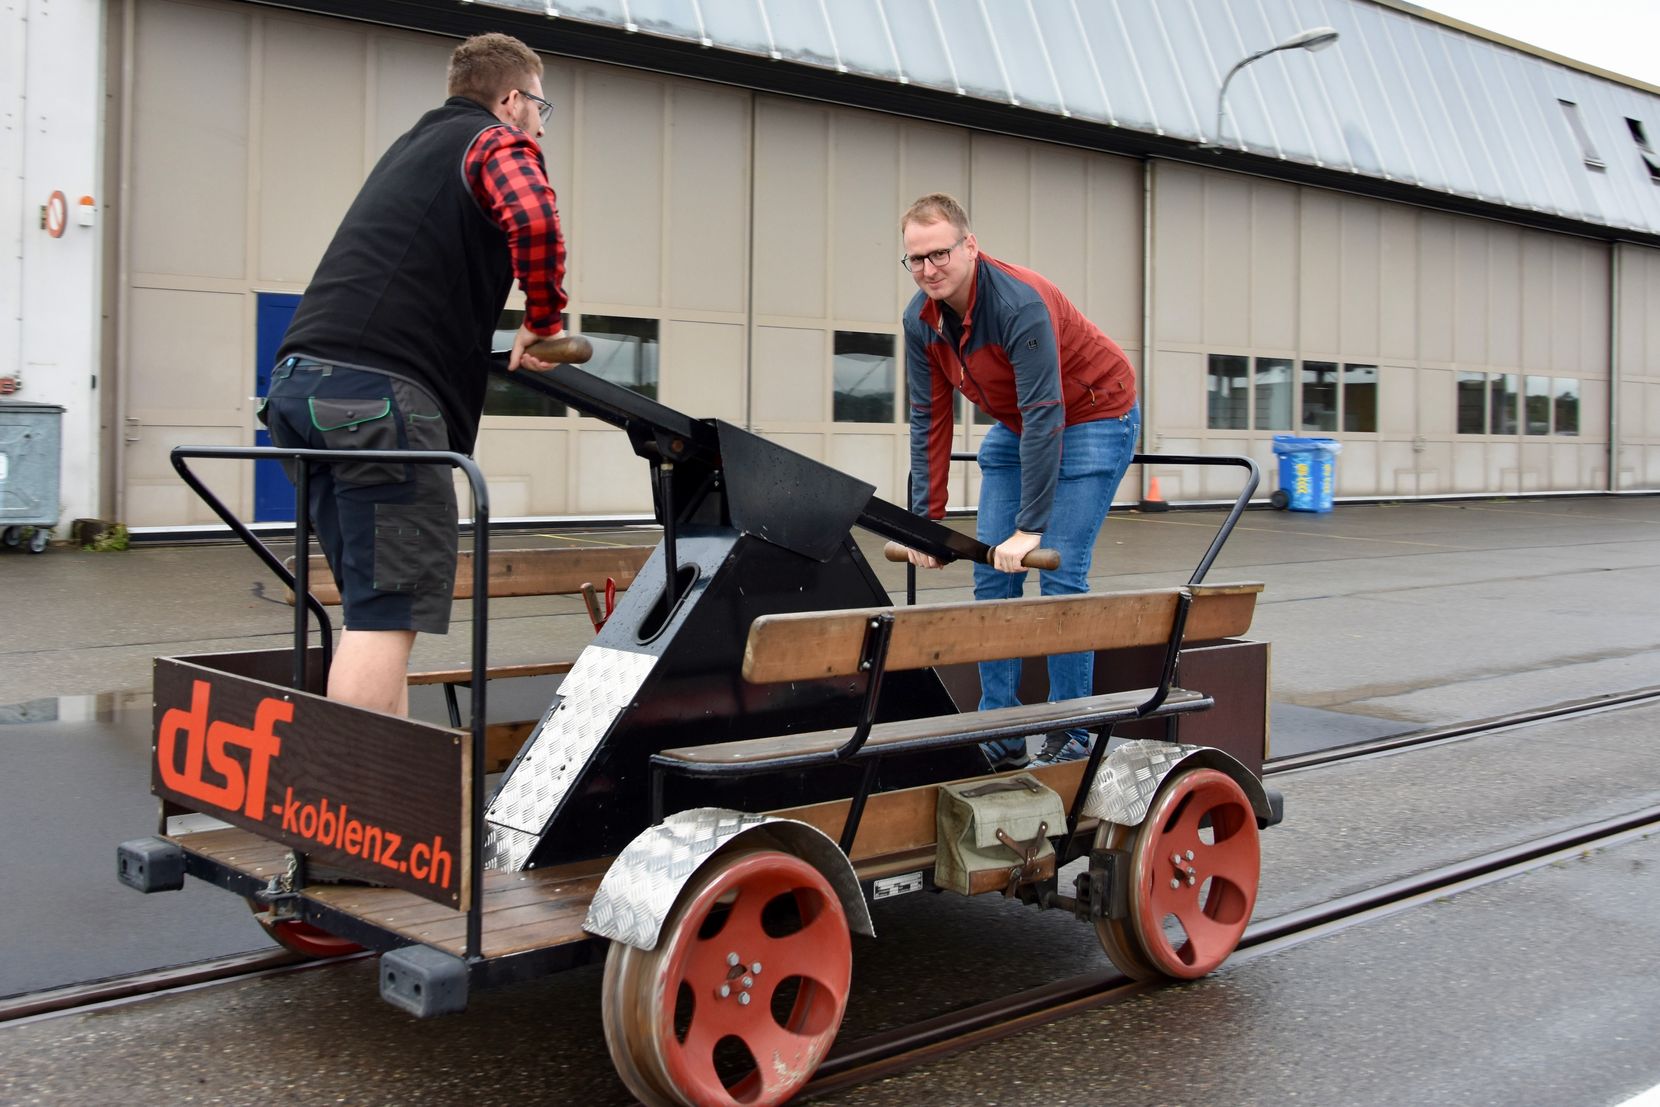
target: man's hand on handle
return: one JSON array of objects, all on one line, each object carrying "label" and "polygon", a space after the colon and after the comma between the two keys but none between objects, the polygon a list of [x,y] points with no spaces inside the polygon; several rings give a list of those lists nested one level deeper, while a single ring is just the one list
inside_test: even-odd
[{"label": "man's hand on handle", "polygon": [[591,342],[581,335],[566,333],[542,336],[522,325],[516,335],[508,364],[509,371],[515,371],[521,367],[540,372],[548,371],[560,364],[583,364],[593,356]]},{"label": "man's hand on handle", "polygon": [[1025,571],[1024,558],[1039,546],[1041,535],[1017,530],[1007,539],[992,549],[991,565],[999,571],[1007,573],[1017,573]]},{"label": "man's hand on handle", "polygon": [[927,569],[938,569],[943,567],[943,563],[935,557],[917,550],[906,547],[902,547],[910,564]]},{"label": "man's hand on handle", "polygon": [[[887,561],[898,563],[909,562],[922,568],[942,568],[944,563],[930,555],[905,546],[899,542],[889,541],[884,545],[884,556]],[[1060,567],[1060,558],[1057,551],[1037,547],[1036,543],[1040,536],[1024,535],[1032,540],[1032,545],[1020,555],[1020,569],[1004,571],[1021,571],[1026,568],[1047,569],[1051,570]],[[988,548],[988,563],[995,565],[995,558],[1002,547]],[[1013,538],[1003,544],[1009,545]],[[1018,531],[1016,537],[1021,537]]]}]

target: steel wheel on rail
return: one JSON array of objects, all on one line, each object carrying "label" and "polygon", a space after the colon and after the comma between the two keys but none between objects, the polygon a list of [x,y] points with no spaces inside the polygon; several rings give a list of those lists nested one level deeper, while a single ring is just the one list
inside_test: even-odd
[{"label": "steel wheel on rail", "polygon": [[646,952],[615,941],[608,952],[603,997],[604,1030],[611,1057],[626,1086],[647,1106],[764,1107],[785,1102],[806,1084],[831,1046],[843,1017],[851,976],[851,937],[839,897],[822,873],[793,854],[754,849],[719,857],[682,892],[653,950]]},{"label": "steel wheel on rail", "polygon": [[1238,945],[1253,911],[1260,877],[1260,843],[1255,814],[1242,788],[1224,772],[1204,768],[1177,773],[1162,784],[1144,821],[1134,828],[1104,822],[1097,832],[1096,847],[1127,850],[1130,855],[1127,919],[1101,919],[1096,925],[1103,945],[1114,965],[1133,979],[1144,980],[1165,976],[1192,980],[1218,968]]},{"label": "steel wheel on rail", "polygon": [[255,900],[247,899],[249,906],[256,916],[256,920],[271,938],[286,949],[309,959],[326,959],[359,952],[364,948],[348,940],[340,938],[312,924],[297,919],[271,920],[266,907]]}]

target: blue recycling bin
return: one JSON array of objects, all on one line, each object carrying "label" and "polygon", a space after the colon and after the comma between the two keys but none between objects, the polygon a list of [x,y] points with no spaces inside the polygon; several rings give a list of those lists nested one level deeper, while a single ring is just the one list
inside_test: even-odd
[{"label": "blue recycling bin", "polygon": [[1271,502],[1275,508],[1306,512],[1325,513],[1332,511],[1335,482],[1335,458],[1343,447],[1335,439],[1279,435],[1274,435],[1273,450],[1279,460],[1279,488],[1271,495]]}]

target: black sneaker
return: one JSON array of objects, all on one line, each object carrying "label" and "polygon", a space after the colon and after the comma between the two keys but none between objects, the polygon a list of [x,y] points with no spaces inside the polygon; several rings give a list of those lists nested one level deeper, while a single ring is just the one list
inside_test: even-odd
[{"label": "black sneaker", "polygon": [[1024,769],[1029,765],[1030,760],[1024,740],[1018,740],[1020,745],[1011,747],[1012,743],[1001,741],[992,741],[981,743],[980,749],[991,771],[996,772]]},{"label": "black sneaker", "polygon": [[1076,738],[1063,731],[1047,733],[1044,737],[1044,745],[1040,753],[1032,762],[1038,765],[1052,765],[1084,759],[1089,755],[1090,748],[1087,742]]}]

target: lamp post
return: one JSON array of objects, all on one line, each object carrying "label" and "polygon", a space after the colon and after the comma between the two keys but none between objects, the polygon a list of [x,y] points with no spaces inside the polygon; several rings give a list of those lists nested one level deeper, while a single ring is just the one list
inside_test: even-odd
[{"label": "lamp post", "polygon": [[1319,27],[1303,31],[1275,45],[1252,54],[1235,63],[1224,78],[1218,95],[1214,139],[1201,142],[1200,147],[1204,149],[1220,148],[1222,137],[1221,133],[1226,93],[1230,82],[1241,69],[1262,58],[1280,51],[1292,49],[1302,49],[1316,51],[1326,48],[1338,40],[1340,32],[1330,27]]}]

